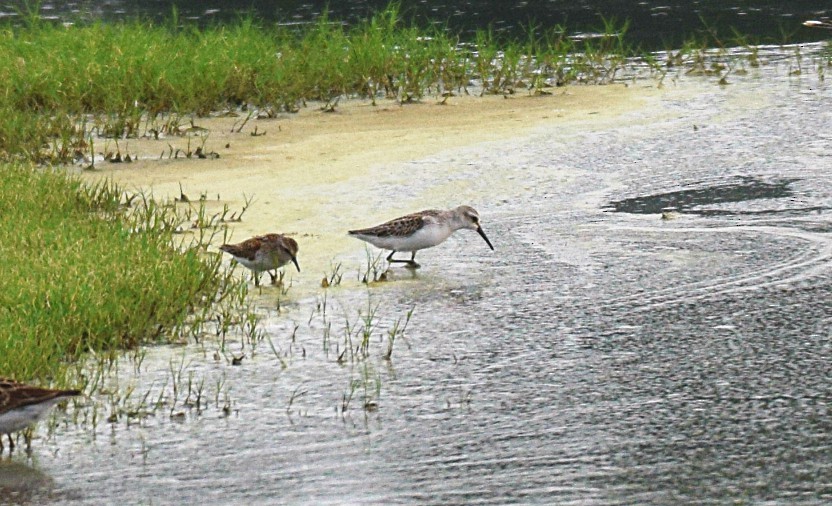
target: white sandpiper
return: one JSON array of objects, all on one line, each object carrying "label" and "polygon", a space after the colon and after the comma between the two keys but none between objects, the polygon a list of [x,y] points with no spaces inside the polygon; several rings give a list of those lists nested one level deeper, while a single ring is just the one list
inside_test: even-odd
[{"label": "white sandpiper", "polygon": [[[476,230],[493,251],[494,248],[481,227],[478,212],[470,206],[463,205],[449,210],[425,210],[400,217],[371,228],[349,231],[350,235],[383,249],[392,250],[387,258],[388,262],[406,263],[413,268],[418,268],[419,264],[415,262],[415,254],[419,250],[439,245],[457,230],[464,229]],[[398,251],[412,252],[410,260],[393,259],[393,255]]]},{"label": "white sandpiper", "polygon": [[273,283],[276,282],[277,276],[269,271],[277,269],[292,261],[300,273],[300,268],[297,261],[298,245],[295,240],[280,234],[272,233],[251,238],[236,244],[224,244],[218,248],[229,254],[238,262],[253,272],[255,286],[259,286],[260,273],[268,271]]}]

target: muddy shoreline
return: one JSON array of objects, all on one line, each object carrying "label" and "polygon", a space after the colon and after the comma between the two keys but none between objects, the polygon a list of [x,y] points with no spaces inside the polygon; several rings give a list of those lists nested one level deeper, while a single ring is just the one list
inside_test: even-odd
[{"label": "muddy shoreline", "polygon": [[[471,192],[471,178],[478,178],[468,165],[426,166],[418,161],[439,153],[498,142],[510,147],[511,141],[540,128],[557,128],[565,132],[603,128],[615,123],[624,113],[636,111],[667,93],[649,82],[636,85],[576,86],[553,90],[551,95],[533,96],[523,93],[511,96],[454,96],[443,103],[430,97],[419,103],[401,105],[395,102],[345,101],[330,114],[311,104],[296,114],[283,114],[271,119],[252,119],[239,131],[245,116],[194,118],[194,125],[208,130],[203,150],[220,154],[217,159],[170,158],[170,148],[192,151],[204,141],[198,136],[162,136],[159,140],[141,139],[119,142],[119,148],[138,159],[126,165],[97,161],[96,170],[83,173],[87,180],[111,179],[126,189],[146,191],[163,200],[176,199],[182,190],[192,201],[204,194],[209,211],[227,206],[238,211],[249,197],[254,199],[241,222],[231,224],[233,241],[268,232],[290,233],[301,243],[299,256],[305,272],[291,276],[316,280],[345,254],[359,263],[366,254],[363,245],[345,235],[347,229],[375,224],[395,216],[425,208],[441,208],[467,204],[488,206]],[[503,181],[491,191],[496,199],[510,199],[515,190],[509,187],[523,182]],[[108,142],[103,149],[115,150],[115,142]]]}]

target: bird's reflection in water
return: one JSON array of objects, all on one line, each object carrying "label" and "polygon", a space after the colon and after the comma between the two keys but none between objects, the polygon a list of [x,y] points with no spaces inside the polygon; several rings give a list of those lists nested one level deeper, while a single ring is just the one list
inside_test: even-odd
[{"label": "bird's reflection in water", "polygon": [[54,483],[51,477],[39,470],[23,463],[12,460],[0,460],[0,504],[29,505],[40,504],[53,496]]}]

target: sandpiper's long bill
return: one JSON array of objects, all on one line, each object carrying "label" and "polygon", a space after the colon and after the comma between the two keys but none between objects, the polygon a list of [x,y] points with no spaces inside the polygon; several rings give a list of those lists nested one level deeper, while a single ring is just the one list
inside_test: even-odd
[{"label": "sandpiper's long bill", "polygon": [[[390,255],[386,259],[390,262],[406,263],[410,266],[415,268],[420,266],[415,261],[415,254],[419,250],[439,245],[457,230],[464,229],[475,230],[485,241],[490,248],[495,249],[481,227],[478,211],[469,206],[464,205],[450,210],[425,210],[397,218],[377,226],[369,228],[349,231],[350,235],[382,249],[391,250]],[[412,252],[410,260],[393,259],[393,255],[398,251]]]},{"label": "sandpiper's long bill", "polygon": [[[259,286],[259,276],[261,272],[275,270],[291,261],[300,273],[300,268],[297,260],[298,244],[294,239],[280,234],[272,233],[251,238],[236,244],[224,244],[218,248],[229,254],[238,262],[253,272],[255,281],[255,286]],[[269,271],[273,284],[278,277]]]},{"label": "sandpiper's long bill", "polygon": [[[0,378],[0,435],[7,434],[10,448],[14,449],[14,442],[10,434],[22,430],[38,421],[55,404],[68,397],[81,395],[80,390],[71,390],[49,389],[23,384],[7,379]],[[0,449],[4,448],[0,438]]]}]

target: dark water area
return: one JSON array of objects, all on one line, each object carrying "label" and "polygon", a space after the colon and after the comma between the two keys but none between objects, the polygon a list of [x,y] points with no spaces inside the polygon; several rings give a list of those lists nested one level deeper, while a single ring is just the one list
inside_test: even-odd
[{"label": "dark water area", "polygon": [[[618,27],[627,19],[630,23],[628,34],[630,42],[646,50],[655,50],[677,47],[686,39],[706,31],[705,23],[723,38],[730,39],[736,30],[756,43],[806,42],[823,40],[830,35],[828,31],[803,27],[802,22],[808,19],[823,19],[832,15],[832,3],[826,0],[774,1],[670,0],[660,2],[653,0],[532,0],[517,2],[505,2],[501,0],[454,1],[444,0],[405,0],[400,3],[403,17],[420,25],[443,24],[464,36],[488,27],[512,37],[523,37],[531,25],[545,30],[560,24],[571,33],[588,35],[603,31],[604,20],[615,20]],[[266,23],[304,23],[318,18],[327,7],[331,18],[349,23],[355,23],[386,7],[389,0],[356,0],[348,2],[333,2],[324,0],[292,1],[249,0],[245,1],[195,0],[101,0],[91,1],[42,3],[42,14],[63,19],[77,17],[112,20],[139,16],[161,21],[170,18],[175,5],[182,19],[203,23],[233,21],[242,12],[248,12]],[[4,3],[0,9],[5,16],[14,16],[15,3]]]},{"label": "dark water area", "polygon": [[754,177],[739,177],[726,181],[690,183],[694,188],[630,198],[610,203],[609,209],[618,212],[641,214],[656,214],[670,211],[685,214],[694,214],[702,216],[749,214],[788,214],[825,211],[831,208],[824,206],[818,206],[756,210],[736,210],[714,209],[713,206],[726,203],[739,203],[767,199],[787,199],[795,195],[791,185],[800,179],[780,179],[773,181],[764,181]]},{"label": "dark water area", "polygon": [[758,199],[783,198],[793,195],[790,187],[792,180],[780,180],[772,182],[767,182],[751,177],[743,177],[736,181],[714,186],[707,186],[702,188],[688,189],[654,195],[636,197],[610,203],[612,207],[616,212],[624,212],[644,214],[656,214],[663,211],[672,210],[680,212],[686,211],[701,205],[731,202],[740,202]]}]

